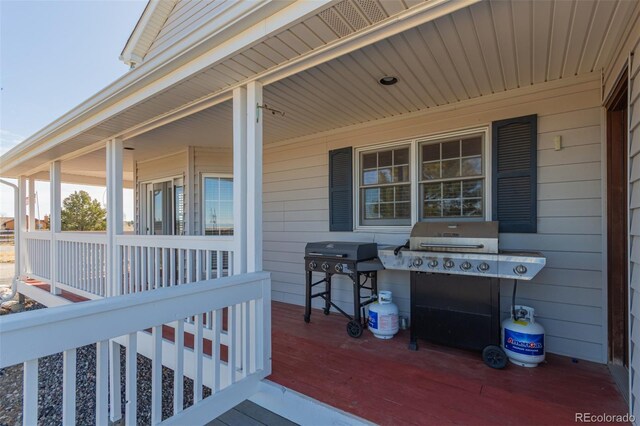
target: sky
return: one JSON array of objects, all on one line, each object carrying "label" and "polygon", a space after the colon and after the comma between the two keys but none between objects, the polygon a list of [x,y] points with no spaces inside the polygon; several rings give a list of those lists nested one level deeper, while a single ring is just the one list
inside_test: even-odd
[{"label": "sky", "polygon": [[[93,95],[127,72],[128,68],[118,58],[146,4],[146,0],[111,1],[87,0],[63,1],[58,0],[22,1],[0,0],[0,155]],[[0,216],[13,216],[13,192],[6,185],[0,185]],[[94,199],[104,202],[104,188],[94,187],[83,187],[63,184],[62,191],[63,198],[78,189],[86,189]],[[37,184],[37,191],[41,217],[49,212],[48,184]],[[133,219],[133,198],[129,189],[125,195],[125,217]]]}]

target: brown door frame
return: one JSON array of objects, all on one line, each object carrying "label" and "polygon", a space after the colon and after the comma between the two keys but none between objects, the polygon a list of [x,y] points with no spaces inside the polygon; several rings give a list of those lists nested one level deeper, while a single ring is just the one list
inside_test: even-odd
[{"label": "brown door frame", "polygon": [[628,146],[628,71],[625,69],[605,106],[607,121],[606,159],[607,163],[607,184],[606,188],[607,206],[607,295],[608,361],[613,364],[628,366],[629,343],[628,338],[629,323],[628,288]]}]

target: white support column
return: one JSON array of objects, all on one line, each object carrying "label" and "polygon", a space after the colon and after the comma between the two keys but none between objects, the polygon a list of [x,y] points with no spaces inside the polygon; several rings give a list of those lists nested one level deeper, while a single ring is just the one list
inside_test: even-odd
[{"label": "white support column", "polygon": [[35,184],[35,180],[34,176],[30,176],[28,183],[28,201],[29,199],[28,208],[28,227],[29,233],[36,230],[35,206],[36,208]]},{"label": "white support column", "polygon": [[26,248],[26,242],[23,234],[26,232],[26,176],[20,176],[18,180],[18,205],[15,206],[16,218],[14,218],[14,245],[18,273],[22,276],[26,271],[25,267],[27,259]]},{"label": "white support column", "polygon": [[50,230],[51,234],[50,245],[50,289],[52,294],[61,294],[57,288],[58,278],[58,270],[59,262],[57,250],[56,234],[61,232],[61,161],[55,161],[50,164]]},{"label": "white support column", "polygon": [[106,149],[107,198],[107,268],[106,273],[107,277],[106,281],[107,285],[106,290],[107,296],[116,296],[119,292],[121,276],[120,272],[121,266],[119,263],[119,251],[115,241],[115,236],[123,233],[123,144],[122,139],[115,138],[107,142]]},{"label": "white support column", "polygon": [[263,244],[262,223],[262,212],[263,208],[262,201],[263,133],[263,109],[259,107],[263,106],[263,97],[262,84],[258,82],[252,82],[247,85],[247,200],[246,210],[247,214],[247,272],[262,271]]},{"label": "white support column", "polygon": [[233,269],[235,274],[242,274],[247,272],[247,206],[246,202],[247,198],[247,91],[245,87],[240,87],[233,90],[233,203],[234,225],[234,238],[235,242],[234,261]]}]

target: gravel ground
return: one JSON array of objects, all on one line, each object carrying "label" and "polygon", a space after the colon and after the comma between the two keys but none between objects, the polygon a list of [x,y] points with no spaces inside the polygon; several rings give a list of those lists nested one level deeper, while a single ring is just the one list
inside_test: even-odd
[{"label": "gravel ground", "polygon": [[[58,425],[62,423],[62,354],[57,354],[39,359],[39,383],[38,400],[39,404],[38,425]],[[96,352],[95,345],[90,345],[77,349],[76,389],[76,424],[81,425],[95,424],[95,366]],[[0,370],[0,426],[22,424],[22,364]],[[150,424],[151,406],[151,360],[138,354],[138,377],[137,390],[138,400],[137,423],[142,425]],[[173,411],[173,371],[163,367],[163,419],[169,417]],[[184,408],[193,404],[193,380],[184,378]],[[121,379],[122,413],[124,417],[125,397],[125,361],[125,349],[121,349]],[[46,308],[28,299],[25,303],[25,310],[32,310]],[[8,309],[1,309],[0,315],[15,313]],[[205,387],[203,392],[205,397],[210,394],[210,390]]]}]

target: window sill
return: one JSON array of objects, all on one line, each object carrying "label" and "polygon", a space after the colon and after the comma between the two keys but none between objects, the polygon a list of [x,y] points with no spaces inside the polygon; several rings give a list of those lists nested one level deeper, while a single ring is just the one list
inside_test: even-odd
[{"label": "window sill", "polygon": [[358,233],[376,233],[399,234],[407,234],[411,232],[413,226],[361,226],[356,228],[351,232]]}]

